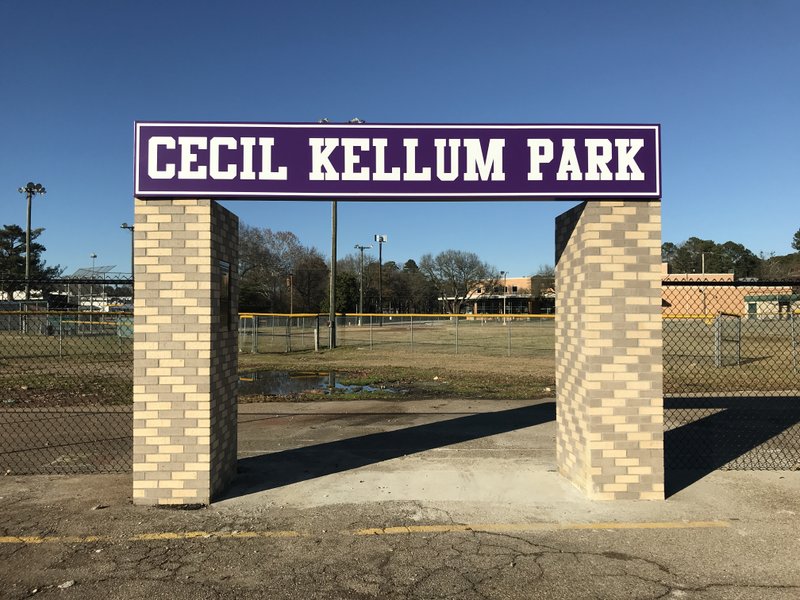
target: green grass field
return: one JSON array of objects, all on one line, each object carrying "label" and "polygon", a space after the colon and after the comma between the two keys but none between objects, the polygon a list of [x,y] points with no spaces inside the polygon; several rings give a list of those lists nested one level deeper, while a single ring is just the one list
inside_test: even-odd
[{"label": "green grass field", "polygon": [[[725,393],[741,393],[756,392],[760,395],[767,393],[800,393],[800,331],[794,330],[792,322],[775,320],[742,321],[740,340],[738,344],[730,340],[722,342],[720,349],[723,360],[717,361],[717,345],[713,322],[704,319],[664,320],[664,386],[666,394]],[[793,325],[800,330],[800,321]]]},{"label": "green grass field", "polygon": [[0,407],[21,407],[130,404],[132,397],[132,339],[104,334],[65,336],[0,332]]},{"label": "green grass field", "polygon": [[[338,371],[346,382],[401,388],[413,397],[526,398],[554,393],[554,328],[552,320],[509,320],[508,325],[497,319],[455,321],[445,318],[398,321],[386,319],[383,326],[356,323],[355,318],[338,328],[339,349],[313,353],[313,327],[297,320],[291,330],[291,352],[285,352],[288,340],[285,322],[279,327],[260,326],[256,342],[259,353],[253,353],[252,329],[240,334],[240,370]],[[97,328],[92,334],[62,336],[0,331],[0,406],[130,404],[132,383],[132,338]],[[800,346],[789,321],[743,322],[736,362],[716,366],[714,328],[705,320],[664,320],[664,385],[666,395],[755,393],[759,395],[797,393],[800,388]],[[320,337],[327,342],[326,328]],[[733,352],[729,343],[724,352]]]},{"label": "green grass field", "polygon": [[[543,318],[533,319],[509,318],[505,324],[498,318],[461,318],[457,320],[446,317],[409,319],[386,316],[381,324],[379,318],[365,319],[360,326],[356,318],[350,318],[337,326],[337,346],[367,348],[394,348],[412,351],[458,355],[507,356],[534,356],[552,355],[554,346],[554,324],[552,319]],[[291,327],[287,326],[286,319],[265,319],[261,318],[254,340],[252,327],[243,326],[240,335],[240,349],[245,352],[268,353],[314,349],[316,319],[298,318],[291,320]],[[323,321],[319,335],[319,344],[324,349],[328,344],[328,330]]]}]

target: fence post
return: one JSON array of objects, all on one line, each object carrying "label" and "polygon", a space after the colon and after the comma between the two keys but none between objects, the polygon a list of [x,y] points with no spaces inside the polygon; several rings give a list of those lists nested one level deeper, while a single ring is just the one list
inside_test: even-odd
[{"label": "fence post", "polygon": [[741,366],[741,357],[742,335],[742,331],[741,318],[737,318],[737,343],[736,347],[737,357],[737,366]]},{"label": "fence post", "polygon": [[795,322],[798,315],[793,312],[791,315],[791,329],[792,345],[793,367],[795,372],[799,371],[798,370],[798,354],[797,341],[795,327]]},{"label": "fence post", "polygon": [[314,351],[318,353],[320,349],[319,346],[320,342],[319,331],[319,315],[316,315],[315,319],[314,336]]},{"label": "fence post", "polygon": [[259,317],[257,315],[253,315],[251,325],[251,353],[254,354],[258,353],[258,321]]},{"label": "fence post", "polygon": [[459,352],[459,320],[457,315],[456,315],[452,318],[455,318],[455,353],[458,354]]},{"label": "fence post", "polygon": [[413,313],[410,318],[410,328],[411,346],[411,350],[413,353],[414,349],[414,338],[413,317]]},{"label": "fence post", "polygon": [[507,317],[506,323],[507,331],[507,354],[510,358],[511,354],[511,323],[513,322],[513,318]]},{"label": "fence post", "polygon": [[285,336],[285,352],[288,353],[291,351],[291,321],[289,317],[286,317]]},{"label": "fence post", "polygon": [[63,315],[59,314],[59,358],[63,358]]},{"label": "fence post", "polygon": [[370,349],[374,348],[373,347],[373,315],[370,315],[369,329]]}]

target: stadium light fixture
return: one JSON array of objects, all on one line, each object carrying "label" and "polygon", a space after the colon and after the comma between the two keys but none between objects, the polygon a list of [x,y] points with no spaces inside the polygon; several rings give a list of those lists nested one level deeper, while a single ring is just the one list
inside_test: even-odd
[{"label": "stadium light fixture", "polygon": [[[382,314],[383,313],[382,294],[382,244],[388,242],[388,236],[381,234],[374,234],[374,241],[379,243],[379,293],[378,312]],[[383,318],[381,315],[379,325],[382,326],[383,322]]]},{"label": "stadium light fixture", "polygon": [[360,251],[360,258],[359,287],[360,291],[359,302],[359,316],[358,323],[360,327],[362,325],[363,303],[363,283],[364,261],[364,250],[373,248],[371,245],[361,245],[357,244],[353,247]]},{"label": "stadium light fixture", "polygon": [[42,195],[46,194],[46,188],[39,183],[29,182],[25,186],[18,189],[19,193],[27,194],[27,217],[25,253],[26,257],[25,262],[25,278],[26,282],[25,293],[25,299],[30,301],[30,267],[31,245],[31,218],[32,198],[37,195]]},{"label": "stadium light fixture", "polygon": [[89,308],[90,314],[89,321],[90,319],[90,331],[93,331],[93,323],[94,301],[94,281],[96,277],[95,267],[95,263],[97,256],[94,252],[89,255],[92,261],[92,268],[91,272],[92,274],[90,286],[90,304]]}]

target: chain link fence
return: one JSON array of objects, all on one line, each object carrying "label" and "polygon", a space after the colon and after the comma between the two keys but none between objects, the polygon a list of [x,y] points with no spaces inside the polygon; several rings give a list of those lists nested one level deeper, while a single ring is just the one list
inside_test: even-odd
[{"label": "chain link fence", "polygon": [[[664,369],[666,450],[668,469],[800,469],[800,282],[757,283],[664,282],[663,295]],[[132,434],[132,315],[129,310],[131,281],[106,279],[32,283],[30,300],[21,300],[19,282],[0,281],[0,471],[10,473],[126,472],[130,470]],[[552,356],[554,345],[553,315],[361,315],[337,316],[337,345],[345,347],[385,348],[424,353],[482,356]],[[240,351],[257,353],[307,351],[328,347],[328,316],[316,315],[241,314],[239,337]]]},{"label": "chain link fence", "polygon": [[[474,315],[408,314],[355,314],[336,316],[336,347],[377,348],[424,352],[492,356],[552,356],[554,352],[554,315],[512,315],[482,314]],[[325,349],[329,344],[329,315],[305,314],[295,315],[242,313],[240,317],[239,334],[239,347],[241,352],[256,353],[277,353]]]},{"label": "chain link fence", "polygon": [[692,469],[800,469],[800,282],[663,282],[664,379],[667,465],[673,468]]},{"label": "chain link fence", "polygon": [[102,279],[31,282],[32,301],[19,299],[20,282],[0,281],[0,287],[13,301],[0,302],[0,470],[7,474],[128,472],[131,468],[132,448],[132,350],[133,316],[129,310],[131,281]]}]

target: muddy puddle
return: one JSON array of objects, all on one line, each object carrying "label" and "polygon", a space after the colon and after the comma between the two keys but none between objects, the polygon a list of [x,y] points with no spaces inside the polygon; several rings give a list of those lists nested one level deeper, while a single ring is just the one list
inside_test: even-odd
[{"label": "muddy puddle", "polygon": [[312,392],[330,393],[334,391],[345,393],[367,393],[379,391],[386,392],[395,392],[392,388],[354,385],[345,385],[339,382],[339,374],[332,372],[318,373],[314,372],[302,373],[292,373],[284,371],[265,370],[240,373],[239,377],[240,395],[255,395],[286,396],[296,394]]}]

